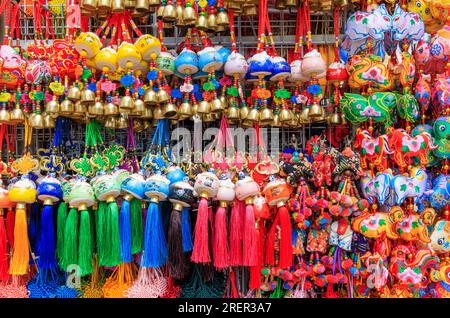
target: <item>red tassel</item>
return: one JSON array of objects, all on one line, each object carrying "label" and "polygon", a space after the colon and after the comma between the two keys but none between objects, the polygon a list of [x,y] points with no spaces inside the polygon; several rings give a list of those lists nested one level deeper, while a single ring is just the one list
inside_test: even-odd
[{"label": "red tassel", "polygon": [[265,235],[264,220],[258,220],[257,241],[257,245],[258,249],[257,254],[257,260],[256,265],[250,268],[250,276],[249,289],[259,289],[262,282],[262,277],[261,272],[264,261],[264,252],[265,240],[264,242]]},{"label": "red tassel", "polygon": [[191,257],[192,262],[199,263],[206,263],[210,262],[209,245],[209,230],[208,226],[209,216],[208,203],[206,198],[202,197],[200,200],[198,208],[196,224],[195,226],[194,243],[193,249]]},{"label": "red tassel", "polygon": [[253,204],[246,204],[243,234],[243,266],[254,266],[257,264],[258,248],[257,236],[258,234],[255,225],[255,220],[254,209]]},{"label": "red tassel", "polygon": [[9,277],[9,272],[8,247],[6,230],[4,217],[2,212],[0,216],[0,281],[6,281]]},{"label": "red tassel", "polygon": [[332,284],[328,284],[327,287],[325,297],[328,298],[339,298],[338,294],[335,293],[333,287],[333,285]]},{"label": "red tassel", "polygon": [[231,269],[229,278],[231,283],[231,297],[234,298],[239,298],[239,294],[237,288],[236,289],[236,284],[235,279],[236,281],[235,272],[232,270]]},{"label": "red tassel", "polygon": [[244,202],[236,199],[234,203],[233,207],[231,211],[230,230],[230,266],[240,266],[243,264],[242,259],[242,233],[244,206]]},{"label": "red tassel", "polygon": [[217,211],[215,217],[214,236],[213,247],[214,265],[217,269],[221,269],[225,268],[229,266],[229,254],[227,238],[227,228],[226,211],[225,207],[220,206]]},{"label": "red tassel", "polygon": [[6,226],[7,236],[10,248],[12,249],[14,245],[14,236],[15,216],[15,211],[11,209],[9,209],[7,214],[6,221]]},{"label": "red tassel", "polygon": [[266,261],[265,261],[267,265],[274,266],[275,264],[275,238],[279,221],[279,214],[276,214],[275,218],[269,230],[266,240]]},{"label": "red tassel", "polygon": [[290,268],[292,265],[292,257],[293,253],[292,240],[292,226],[288,210],[286,206],[281,206],[278,211],[280,227],[280,237],[279,258],[279,262],[278,266],[281,268]]}]

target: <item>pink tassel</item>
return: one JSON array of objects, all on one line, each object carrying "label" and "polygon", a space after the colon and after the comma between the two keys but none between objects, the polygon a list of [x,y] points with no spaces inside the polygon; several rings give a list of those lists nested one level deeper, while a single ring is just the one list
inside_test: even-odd
[{"label": "pink tassel", "polygon": [[292,242],[292,226],[288,210],[286,206],[281,206],[278,211],[279,217],[280,233],[281,239],[280,237],[279,258],[279,262],[278,266],[281,268],[290,268],[292,265],[292,257],[293,253]]},{"label": "pink tassel", "polygon": [[254,266],[257,264],[258,250],[257,233],[255,221],[254,209],[253,204],[246,204],[243,234],[243,266]]},{"label": "pink tassel", "polygon": [[9,257],[8,259],[9,251],[6,230],[5,226],[5,222],[3,214],[3,210],[0,215],[0,281],[4,281],[8,280],[9,276]]},{"label": "pink tassel", "polygon": [[230,266],[242,266],[243,262],[242,261],[242,234],[244,202],[236,199],[234,203],[233,207],[231,211],[230,230]]},{"label": "pink tassel", "polygon": [[191,257],[192,262],[197,263],[207,263],[211,261],[209,251],[209,232],[208,226],[209,216],[208,203],[206,198],[202,197],[200,200],[198,208],[197,217],[195,228],[194,241],[193,249]]},{"label": "pink tassel", "polygon": [[213,246],[214,265],[217,269],[221,269],[225,268],[229,266],[229,254],[227,238],[227,231],[226,208],[221,206],[217,210],[215,217],[214,237]]}]

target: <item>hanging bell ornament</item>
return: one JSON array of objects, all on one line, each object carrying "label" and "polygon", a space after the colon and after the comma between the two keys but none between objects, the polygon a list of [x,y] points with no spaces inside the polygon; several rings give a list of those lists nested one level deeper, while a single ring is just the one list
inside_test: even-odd
[{"label": "hanging bell ornament", "polygon": [[142,115],[141,116],[142,118],[147,119],[151,119],[153,116],[151,108],[147,107],[145,107],[145,109]]},{"label": "hanging bell ornament", "polygon": [[88,107],[88,111],[89,115],[94,116],[92,117],[100,116],[104,115],[104,107],[102,102],[98,101]]},{"label": "hanging bell ornament", "polygon": [[342,120],[340,114],[336,112],[334,112],[330,117],[330,124],[336,125],[340,125],[342,122]]},{"label": "hanging bell ornament", "polygon": [[283,109],[280,111],[279,118],[280,122],[283,123],[290,122],[288,121],[292,120],[292,112],[288,109]]},{"label": "hanging bell ornament", "polygon": [[240,117],[240,112],[238,108],[236,107],[229,107],[227,113],[227,118],[231,120],[238,120]]},{"label": "hanging bell ornament", "polygon": [[[44,129],[45,127],[44,120],[43,116],[39,113],[35,113],[30,116],[29,121],[30,126],[35,129]],[[1,112],[0,110],[0,114],[1,116]]]},{"label": "hanging bell ornament", "polygon": [[159,2],[158,4],[159,6],[157,10],[157,17],[158,19],[162,19],[164,10],[165,7],[161,5],[160,4]]},{"label": "hanging bell ornament", "polygon": [[177,4],[176,8],[176,12],[177,18],[175,24],[175,26],[179,27],[183,27],[185,24],[184,20],[183,19],[183,15],[184,7],[182,5],[178,4]]},{"label": "hanging bell ornament", "polygon": [[15,108],[10,112],[10,123],[15,124],[23,123],[25,119],[25,115],[18,104],[17,104]]},{"label": "hanging bell ornament", "polygon": [[273,119],[272,126],[275,127],[281,127],[282,125],[280,121],[279,114],[275,114]]},{"label": "hanging bell ornament", "polygon": [[82,104],[81,102],[76,102],[75,104],[74,115],[79,116],[84,116],[87,112],[87,108],[86,104]]},{"label": "hanging bell ornament", "polygon": [[65,116],[70,116],[74,111],[74,104],[71,100],[67,99],[65,99],[59,106],[59,111],[60,115]]},{"label": "hanging bell ornament", "polygon": [[170,97],[166,90],[160,88],[156,94],[157,100],[160,103],[164,103],[170,100]]},{"label": "hanging bell ornament", "polygon": [[124,5],[125,9],[131,9],[135,8],[136,4],[136,0],[124,0]]},{"label": "hanging bell ornament", "polygon": [[211,103],[211,111],[214,113],[218,113],[222,112],[225,108],[225,106],[219,98],[215,98]]},{"label": "hanging bell ornament", "polygon": [[261,112],[260,117],[260,122],[265,125],[270,123],[273,121],[274,117],[273,111],[272,110],[268,108],[264,108]]},{"label": "hanging bell ornament", "polygon": [[204,12],[201,12],[199,16],[195,25],[196,29],[200,30],[201,31],[207,31],[208,27],[208,24],[206,16]]},{"label": "hanging bell ornament", "polygon": [[10,120],[10,113],[9,111],[5,109],[1,109],[0,112],[0,123],[9,124]]},{"label": "hanging bell ornament", "polygon": [[285,0],[276,0],[275,3],[275,8],[279,10],[283,10],[286,9]]},{"label": "hanging bell ornament", "polygon": [[153,8],[158,7],[162,4],[161,3],[160,0],[148,0],[149,7]]},{"label": "hanging bell ornament", "polygon": [[258,109],[253,108],[253,110],[252,108],[244,120],[249,121],[254,123],[259,121],[260,117],[260,113]]},{"label": "hanging bell ornament", "polygon": [[311,118],[320,117],[322,114],[322,107],[320,107],[316,102],[310,107],[309,111],[309,115],[308,113],[309,118]]},{"label": "hanging bell ornament", "polygon": [[297,0],[284,0],[285,4],[286,7],[289,8],[296,8],[298,5]]},{"label": "hanging bell ornament", "polygon": [[135,9],[136,11],[145,13],[148,12],[149,12],[149,1],[147,0],[136,0]]},{"label": "hanging bell ornament", "polygon": [[216,16],[214,13],[212,13],[208,15],[207,22],[207,30],[214,32],[217,29]]},{"label": "hanging bell ornament", "polygon": [[217,15],[216,20],[216,24],[219,26],[225,26],[223,27],[229,26],[230,23],[229,18],[227,13],[222,9]]},{"label": "hanging bell ornament", "polygon": [[123,129],[128,128],[128,119],[124,116],[120,116],[117,121],[116,124],[116,129]]},{"label": "hanging bell ornament", "polygon": [[309,123],[310,119],[309,121],[309,113],[310,109],[307,107],[305,107],[300,114],[300,123],[305,124]]},{"label": "hanging bell ornament", "polygon": [[124,1],[122,0],[112,0],[111,11],[114,13],[120,13],[124,11],[125,11]]},{"label": "hanging bell ornament", "polygon": [[119,111],[118,106],[110,102],[111,103],[107,103],[104,108],[104,115],[109,116],[114,116],[119,114]]},{"label": "hanging bell ornament", "polygon": [[60,106],[55,96],[54,96],[51,101],[47,102],[46,105],[45,109],[47,113],[52,114],[57,114],[59,111]]},{"label": "hanging bell ornament", "polygon": [[185,102],[181,104],[179,111],[179,115],[183,117],[190,117],[192,114],[192,108],[190,104],[191,103]]},{"label": "hanging bell ornament", "polygon": [[93,91],[86,89],[85,89],[81,91],[81,94],[80,99],[82,104],[90,104],[95,102],[95,94]]},{"label": "hanging bell ornament", "polygon": [[204,100],[200,102],[197,111],[195,112],[202,115],[205,114],[209,114],[211,111],[211,104],[207,101]]},{"label": "hanging bell ornament", "polygon": [[144,127],[144,126],[141,120],[134,120],[133,124],[133,128],[135,132],[139,132],[138,133],[143,131]]},{"label": "hanging bell ornament", "polygon": [[160,108],[162,107],[156,107],[153,111],[153,118],[156,120],[162,119],[164,118],[162,109]]},{"label": "hanging bell ornament", "polygon": [[165,22],[173,22],[176,20],[177,16],[175,7],[171,4],[167,4],[164,8],[162,19]]},{"label": "hanging bell ornament", "polygon": [[178,115],[177,107],[173,104],[171,103],[167,103],[163,108],[162,113],[164,118],[172,119]]},{"label": "hanging bell ornament", "polygon": [[119,107],[122,109],[133,109],[134,105],[133,97],[125,95],[120,100]]},{"label": "hanging bell ornament", "polygon": [[156,92],[152,89],[150,88],[146,90],[144,94],[144,102],[145,104],[150,106],[152,105],[156,105],[158,100],[157,97]]},{"label": "hanging bell ornament", "polygon": [[207,122],[211,122],[215,120],[211,113],[207,113],[209,114],[203,114],[202,117],[202,121]]},{"label": "hanging bell ornament", "polygon": [[343,125],[347,125],[348,123],[348,122],[344,114],[341,114],[341,124]]},{"label": "hanging bell ornament", "polygon": [[68,91],[68,92],[67,96],[69,100],[76,101],[80,100],[81,96],[81,92],[79,88],[76,86],[72,86]]},{"label": "hanging bell ornament", "polygon": [[97,0],[81,0],[80,7],[81,8],[86,10],[93,11],[97,9]]},{"label": "hanging bell ornament", "polygon": [[44,123],[44,127],[47,128],[55,128],[55,119],[49,113],[45,113],[44,115],[43,113]]},{"label": "hanging bell ornament", "polygon": [[247,106],[243,106],[240,110],[240,119],[242,120],[246,119],[250,111],[248,107]]},{"label": "hanging bell ornament", "polygon": [[195,25],[195,24],[197,20],[197,16],[194,9],[190,6],[187,6],[183,8],[182,19],[187,26]]},{"label": "hanging bell ornament", "polygon": [[117,122],[116,118],[112,117],[108,117],[105,122],[104,127],[106,128],[115,129],[116,127],[116,120]]},{"label": "hanging bell ornament", "polygon": [[146,108],[145,104],[144,103],[141,99],[138,99],[134,100],[134,105],[132,113],[134,115],[139,115],[139,116],[143,114]]},{"label": "hanging bell ornament", "polygon": [[97,7],[98,10],[103,11],[110,11],[112,8],[111,0],[98,0]]}]

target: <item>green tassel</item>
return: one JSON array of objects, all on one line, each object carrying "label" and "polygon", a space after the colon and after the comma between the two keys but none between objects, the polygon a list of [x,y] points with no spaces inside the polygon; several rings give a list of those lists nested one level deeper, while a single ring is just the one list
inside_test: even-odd
[{"label": "green tassel", "polygon": [[91,232],[91,228],[89,211],[83,209],[80,216],[80,228],[79,243],[78,260],[78,264],[80,268],[80,274],[82,277],[92,273],[93,266],[92,265]]},{"label": "green tassel", "polygon": [[60,262],[61,268],[66,271],[68,266],[75,264],[77,264],[77,253],[78,219],[78,212],[76,208],[71,208],[69,212],[68,216],[66,220],[64,232],[64,243],[62,253],[62,258]]},{"label": "green tassel", "polygon": [[110,267],[115,267],[121,263],[120,235],[119,230],[119,209],[117,203],[115,201],[108,203],[106,222],[106,234],[107,242],[106,246],[108,247],[105,257],[106,257],[106,262],[105,266]]},{"label": "green tassel", "polygon": [[56,252],[57,260],[60,262],[63,257],[64,236],[65,226],[68,210],[67,204],[64,201],[59,204],[58,208],[57,217],[57,239]]},{"label": "green tassel", "polygon": [[96,234],[97,254],[99,266],[105,266],[106,261],[105,258],[105,251],[106,247],[104,243],[106,235],[106,214],[107,206],[106,202],[102,201],[98,203],[98,208],[96,212]]},{"label": "green tassel", "polygon": [[142,251],[143,241],[143,221],[142,208],[141,201],[137,199],[133,198],[131,202],[131,206],[130,210],[131,216],[132,241],[132,254],[137,254]]},{"label": "green tassel", "polygon": [[95,242],[96,242],[95,223],[95,211],[91,206],[89,209],[90,222],[91,240],[91,251],[92,255],[94,255],[96,247],[94,243]]}]

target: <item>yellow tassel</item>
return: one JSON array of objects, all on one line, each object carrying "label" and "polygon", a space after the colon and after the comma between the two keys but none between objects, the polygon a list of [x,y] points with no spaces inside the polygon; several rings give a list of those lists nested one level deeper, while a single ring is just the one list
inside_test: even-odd
[{"label": "yellow tassel", "polygon": [[10,275],[23,275],[27,274],[29,267],[29,259],[30,255],[28,234],[25,204],[18,203],[16,208],[16,212],[14,230],[14,243],[13,254],[11,259],[10,268]]}]

